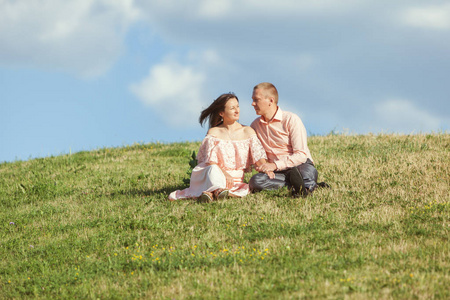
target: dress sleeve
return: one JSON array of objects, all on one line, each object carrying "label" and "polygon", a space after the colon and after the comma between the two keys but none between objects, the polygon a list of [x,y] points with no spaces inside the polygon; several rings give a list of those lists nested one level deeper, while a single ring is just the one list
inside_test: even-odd
[{"label": "dress sleeve", "polygon": [[218,164],[217,146],[218,142],[218,141],[213,138],[212,137],[207,135],[202,142],[202,143],[198,152],[197,157],[198,164],[205,163],[209,164],[213,163],[214,164]]},{"label": "dress sleeve", "polygon": [[250,139],[250,151],[252,159],[251,164],[254,164],[262,158],[267,159],[267,156],[265,150],[262,145],[260,141],[257,136],[258,135],[253,135]]}]

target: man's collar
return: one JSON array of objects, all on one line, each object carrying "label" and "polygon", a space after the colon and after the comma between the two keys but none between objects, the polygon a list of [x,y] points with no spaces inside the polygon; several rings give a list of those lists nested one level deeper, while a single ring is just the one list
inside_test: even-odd
[{"label": "man's collar", "polygon": [[278,105],[277,110],[277,111],[275,115],[272,120],[282,121],[282,111],[280,107]]},{"label": "man's collar", "polygon": [[278,106],[277,105],[277,110],[274,116],[269,122],[265,121],[263,117],[260,118],[260,121],[263,123],[267,123],[265,124],[275,121],[282,121],[282,111],[280,107]]}]

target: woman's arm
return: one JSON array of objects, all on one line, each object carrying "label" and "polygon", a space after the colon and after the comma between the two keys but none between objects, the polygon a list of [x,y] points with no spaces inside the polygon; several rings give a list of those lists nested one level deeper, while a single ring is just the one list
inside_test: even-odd
[{"label": "woman's arm", "polygon": [[234,180],[233,178],[229,173],[222,169],[222,171],[226,178],[226,188],[228,189],[232,189],[234,185]]}]

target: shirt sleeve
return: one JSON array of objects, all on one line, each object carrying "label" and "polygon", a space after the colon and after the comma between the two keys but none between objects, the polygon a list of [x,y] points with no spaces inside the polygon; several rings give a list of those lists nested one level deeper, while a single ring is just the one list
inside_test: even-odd
[{"label": "shirt sleeve", "polygon": [[278,160],[274,161],[277,167],[277,170],[283,170],[294,167],[306,162],[308,157],[307,136],[306,129],[301,120],[297,115],[292,115],[287,122],[287,126],[289,134],[291,147],[292,147],[292,154],[284,156]]},{"label": "shirt sleeve", "polygon": [[207,135],[202,142],[202,143],[198,152],[197,157],[198,164],[204,163],[211,164],[218,164],[217,145],[218,143],[219,142]]}]

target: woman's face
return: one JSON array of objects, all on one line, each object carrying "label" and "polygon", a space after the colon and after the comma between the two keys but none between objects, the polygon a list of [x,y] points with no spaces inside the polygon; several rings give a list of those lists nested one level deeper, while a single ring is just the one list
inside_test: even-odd
[{"label": "woman's face", "polygon": [[240,112],[239,103],[237,99],[235,98],[230,98],[226,103],[224,111],[220,113],[220,114],[224,120],[224,122],[228,121],[235,121],[239,120]]}]

